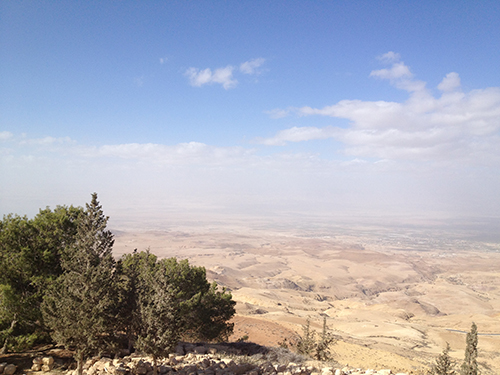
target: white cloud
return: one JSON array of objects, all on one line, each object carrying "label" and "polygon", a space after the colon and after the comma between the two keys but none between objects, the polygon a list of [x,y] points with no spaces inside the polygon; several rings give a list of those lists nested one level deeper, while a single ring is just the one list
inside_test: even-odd
[{"label": "white cloud", "polygon": [[455,72],[451,72],[446,75],[446,76],[437,87],[438,89],[442,91],[447,92],[453,91],[459,88],[460,88],[461,83],[459,75]]},{"label": "white cloud", "polygon": [[245,74],[258,74],[259,72],[257,69],[263,65],[266,59],[262,58],[256,58],[254,59],[240,64],[240,71],[244,73]]},{"label": "white cloud", "polygon": [[[188,68],[185,72],[184,75],[188,77],[191,85],[195,87],[200,87],[205,85],[217,83],[222,85],[227,90],[236,87],[238,80],[234,77],[234,73],[239,71],[233,66],[229,65],[223,68],[219,68],[213,71],[209,68],[204,69],[200,69],[193,67]],[[265,62],[265,58],[257,58],[241,63],[238,70],[243,74],[254,75],[261,73],[259,69]]]},{"label": "white cloud", "polygon": [[377,58],[377,59],[385,63],[392,63],[396,62],[400,60],[400,55],[401,54],[390,51],[378,57]]},{"label": "white cloud", "polygon": [[330,127],[321,128],[313,127],[292,127],[292,128],[280,131],[274,137],[265,139],[258,140],[259,143],[266,145],[279,145],[283,146],[288,142],[297,142],[320,139],[326,139],[332,137],[338,132],[336,128]]},{"label": "white cloud", "polygon": [[384,56],[391,54],[387,58],[382,57],[381,60],[387,63],[392,63],[391,68],[387,69],[375,70],[370,73],[370,77],[375,77],[381,79],[388,79],[392,84],[401,89],[403,89],[409,92],[421,92],[425,90],[425,82],[413,80],[413,75],[408,67],[403,62],[399,62],[400,55],[390,52]]},{"label": "white cloud", "polygon": [[10,132],[8,131],[1,131],[0,134],[0,141],[3,141],[11,139],[13,136],[14,135]]},{"label": "white cloud", "polygon": [[167,57],[163,57],[159,59],[161,65],[162,64],[163,64],[167,62],[168,60],[168,58]]},{"label": "white cloud", "polygon": [[238,82],[233,76],[234,67],[229,65],[225,67],[217,69],[214,72],[209,68],[202,70],[192,67],[186,70],[185,74],[189,79],[192,86],[196,87],[200,87],[207,84],[219,83],[227,90],[236,86]]},{"label": "white cloud", "polygon": [[496,87],[466,92],[460,91],[460,76],[454,72],[447,74],[437,88],[442,91],[441,96],[435,97],[425,87],[425,83],[414,79],[410,69],[400,61],[397,54],[392,53],[380,59],[394,62],[391,68],[371,72],[371,76],[388,80],[394,85],[409,92],[409,98],[402,102],[350,100],[342,100],[333,105],[320,108],[309,107],[278,109],[268,112],[284,116],[291,112],[301,116],[319,115],[346,119],[350,121],[349,128],[316,127],[292,128],[280,131],[273,137],[261,140],[260,143],[268,145],[282,145],[288,142],[294,142],[332,137],[344,144],[344,153],[355,157],[383,159],[401,161],[424,161],[468,163],[477,164],[500,164],[500,88]]},{"label": "white cloud", "polygon": [[410,78],[413,76],[409,69],[405,64],[401,62],[402,63],[394,63],[390,69],[373,70],[369,75],[383,79],[388,79],[393,80],[403,78]]}]

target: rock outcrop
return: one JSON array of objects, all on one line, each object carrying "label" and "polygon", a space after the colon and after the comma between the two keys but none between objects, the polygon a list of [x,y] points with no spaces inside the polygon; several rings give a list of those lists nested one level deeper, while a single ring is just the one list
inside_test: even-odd
[{"label": "rock outcrop", "polygon": [[[391,375],[395,373],[388,369],[375,370],[371,369],[357,369],[346,367],[341,368],[329,367],[319,367],[291,362],[283,363],[283,359],[276,363],[270,360],[264,355],[260,354],[250,355],[244,355],[237,349],[230,353],[222,351],[212,346],[197,345],[184,347],[180,346],[176,349],[176,354],[170,354],[169,357],[158,361],[158,374],[163,375],[376,375]],[[88,360],[84,366],[84,374],[89,375],[153,375],[153,361],[150,357],[133,354],[132,355],[117,359],[105,358],[95,358]],[[68,375],[77,375],[76,370],[68,372]],[[408,375],[405,373],[400,373],[396,375]]]}]

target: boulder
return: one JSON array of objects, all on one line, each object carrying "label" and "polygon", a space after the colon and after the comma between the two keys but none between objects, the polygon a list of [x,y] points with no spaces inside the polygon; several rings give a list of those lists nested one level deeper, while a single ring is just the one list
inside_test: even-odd
[{"label": "boulder", "polygon": [[34,363],[31,368],[32,371],[41,371],[42,367],[42,366],[43,365]]},{"label": "boulder", "polygon": [[12,375],[16,372],[17,368],[18,367],[12,364],[9,364],[5,366],[3,370],[3,375]]},{"label": "boulder", "polygon": [[48,372],[52,370],[53,369],[53,365],[51,364],[52,365],[47,365],[45,364],[41,366],[41,370],[44,372]]},{"label": "boulder", "polygon": [[53,364],[54,362],[54,361],[53,357],[49,356],[50,357],[43,357],[42,359],[42,363],[45,365],[49,365],[49,366]]},{"label": "boulder", "polygon": [[33,364],[40,365],[44,364],[43,363],[43,361],[41,357],[35,357],[33,360]]}]

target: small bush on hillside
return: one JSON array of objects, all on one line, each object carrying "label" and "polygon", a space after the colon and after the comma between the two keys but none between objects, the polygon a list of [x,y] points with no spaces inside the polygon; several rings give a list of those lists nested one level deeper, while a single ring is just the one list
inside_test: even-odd
[{"label": "small bush on hillside", "polygon": [[332,359],[330,351],[330,347],[336,340],[335,336],[330,332],[328,332],[326,324],[326,317],[323,318],[323,330],[318,340],[316,337],[317,333],[310,328],[310,320],[308,319],[305,326],[303,326],[303,332],[302,336],[299,336],[296,343],[294,344],[299,354],[306,355],[321,361],[326,361]]},{"label": "small bush on hillside", "polygon": [[448,342],[445,348],[442,353],[436,360],[436,363],[432,367],[432,368],[428,373],[428,375],[456,375],[455,367],[454,363],[449,355],[450,347]]}]

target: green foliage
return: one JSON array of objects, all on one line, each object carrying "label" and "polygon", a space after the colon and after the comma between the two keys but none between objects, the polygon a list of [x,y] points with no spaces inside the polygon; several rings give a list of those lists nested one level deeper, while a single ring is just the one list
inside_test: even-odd
[{"label": "green foliage", "polygon": [[328,330],[326,324],[326,317],[323,318],[323,328],[319,339],[316,339],[317,333],[310,328],[310,320],[307,318],[306,324],[303,328],[303,335],[299,337],[295,345],[299,354],[307,355],[312,357],[317,360],[325,361],[331,359],[331,354],[329,350],[330,346],[336,341],[335,337]]},{"label": "green foliage", "polygon": [[298,339],[296,344],[297,352],[304,355],[311,355],[314,349],[316,332],[311,330],[310,325],[310,319],[308,318],[306,322],[306,325],[302,327],[304,333]]},{"label": "green foliage", "polygon": [[[207,341],[224,340],[232,333],[233,324],[228,322],[235,313],[233,297],[225,289],[219,290],[216,283],[210,284],[206,278],[206,272],[204,268],[189,265],[187,260],[178,261],[174,258],[159,260],[147,251],[125,255],[120,262],[122,277],[122,319],[126,324],[124,329],[132,334],[132,338],[139,335],[140,328],[144,323],[144,317],[140,313],[141,304],[147,303],[146,295],[154,299],[154,293],[160,293],[155,284],[161,282],[164,289],[169,291],[170,304],[176,307],[176,312],[175,324],[183,339],[197,341]],[[156,275],[154,280],[150,279],[152,274]]]},{"label": "green foliage", "polygon": [[[151,269],[143,267],[141,275],[141,284],[137,304],[137,314],[140,321],[138,328],[136,342],[137,347],[140,351],[153,357],[154,371],[155,375],[157,374],[157,359],[164,357],[171,353],[178,342],[180,337],[179,301],[175,297],[175,287],[168,280],[165,276],[166,275],[165,262],[160,262]],[[143,262],[143,266],[147,264]]]},{"label": "green foliage", "polygon": [[[61,274],[60,257],[65,246],[72,242],[76,231],[76,221],[82,210],[79,208],[59,206],[53,212],[48,208],[42,210],[32,219],[11,214],[4,217],[0,224],[0,290],[0,340],[3,344],[5,349],[10,348],[22,347],[37,340],[30,338],[35,336],[40,338],[47,337],[43,333],[42,318],[40,306],[45,289],[51,281]],[[17,346],[16,342],[23,343]],[[13,344],[8,344],[11,339]]]},{"label": "green foliage", "polygon": [[33,220],[9,214],[0,223],[0,326],[0,344],[11,350],[21,350],[47,337],[47,330],[56,342],[74,350],[78,365],[78,373],[82,373],[83,360],[90,355],[115,349],[118,334],[126,332],[131,344],[157,359],[170,353],[180,339],[211,341],[227,339],[234,327],[229,321],[235,313],[234,302],[230,293],[207,281],[205,268],[190,266],[187,260],[178,261],[174,258],[159,260],[148,251],[126,255],[117,263],[112,256],[113,236],[106,228],[107,222],[95,193],[86,208],[60,207],[42,210]]},{"label": "green foliage", "polygon": [[473,321],[470,332],[467,334],[466,339],[465,358],[460,370],[460,375],[478,375],[478,366],[477,361],[478,349],[478,345],[477,326]]},{"label": "green foliage", "polygon": [[430,375],[456,375],[455,367],[454,363],[449,355],[450,347],[449,343],[446,343],[446,347],[443,351],[438,357],[430,372],[427,373]]},{"label": "green foliage", "polygon": [[118,282],[117,284],[119,296],[119,304],[118,323],[121,328],[126,334],[128,339],[129,345],[128,349],[131,350],[142,324],[141,317],[138,310],[138,301],[141,293],[145,293],[142,286],[142,274],[147,270],[153,270],[157,261],[157,257],[149,252],[149,250],[138,253],[136,248],[132,254],[125,254],[117,263],[117,270]]},{"label": "green foliage", "polygon": [[190,266],[187,260],[178,261],[174,258],[159,260],[148,251],[139,253],[134,250],[134,254],[125,255],[118,263],[121,290],[120,295],[120,321],[124,323],[123,328],[132,343],[134,341],[139,350],[152,356],[155,361],[171,352],[180,339],[211,341],[227,338],[234,326],[228,322],[235,313],[234,307],[235,303],[225,290],[219,290],[216,284],[208,284],[205,268]]},{"label": "green foliage", "polygon": [[118,300],[117,299],[115,276],[115,262],[112,255],[113,235],[105,228],[108,218],[104,216],[95,192],[90,203],[86,205],[86,210],[79,218],[77,222],[77,231],[74,242],[65,248],[61,260],[61,265],[64,272],[48,289],[42,306],[45,322],[52,331],[52,336],[57,343],[75,350],[79,373],[82,371],[83,359],[87,356],[108,348],[113,345]]}]

